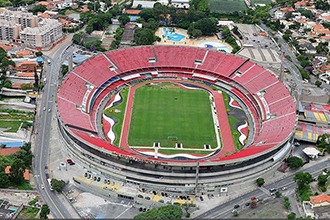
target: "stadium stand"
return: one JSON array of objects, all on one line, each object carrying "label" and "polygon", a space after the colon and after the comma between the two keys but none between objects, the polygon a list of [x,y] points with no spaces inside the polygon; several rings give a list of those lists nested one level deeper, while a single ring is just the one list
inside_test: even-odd
[{"label": "stadium stand", "polygon": [[[111,144],[97,128],[101,126],[96,123],[101,121],[102,111],[101,106],[109,101],[112,95],[116,94],[118,90],[124,86],[131,86],[146,80],[155,80],[159,81],[163,78],[184,82],[189,81],[192,85],[194,80],[207,85],[221,86],[239,99],[242,106],[248,114],[249,130],[247,145],[242,150],[235,152],[235,146],[226,149],[219,148],[210,156],[198,160],[201,166],[199,178],[201,184],[201,192],[219,191],[222,184],[234,184],[238,181],[244,181],[249,178],[255,181],[256,177],[262,175],[272,167],[276,167],[288,153],[287,149],[297,122],[295,113],[296,107],[295,102],[287,88],[273,74],[262,67],[244,58],[210,49],[179,46],[157,46],[144,46],[117,50],[98,55],[84,62],[65,77],[58,91],[57,108],[59,119],[60,130],[67,143],[68,148],[91,163],[103,173],[126,183],[131,182],[145,188],[155,188],[167,191],[194,194],[196,179],[196,160],[187,158],[168,159],[160,157],[156,158],[141,154],[129,147],[115,146]],[[301,125],[300,137],[310,136],[307,127]],[[305,112],[313,117],[321,119],[320,111]],[[105,125],[108,132],[111,125]]]}]

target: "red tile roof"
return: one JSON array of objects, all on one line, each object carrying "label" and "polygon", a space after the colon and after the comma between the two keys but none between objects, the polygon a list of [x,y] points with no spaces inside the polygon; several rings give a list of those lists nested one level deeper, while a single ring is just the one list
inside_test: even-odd
[{"label": "red tile roof", "polygon": [[326,194],[320,194],[322,195],[315,196],[311,196],[310,199],[310,203],[314,205],[319,204],[325,202],[326,202],[330,203],[330,196]]}]

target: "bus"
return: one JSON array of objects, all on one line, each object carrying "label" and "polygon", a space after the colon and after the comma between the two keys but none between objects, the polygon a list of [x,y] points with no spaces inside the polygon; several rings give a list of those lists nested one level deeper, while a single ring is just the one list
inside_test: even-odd
[{"label": "bus", "polygon": [[51,185],[51,179],[49,177],[47,180],[51,191],[53,191],[53,189]]}]

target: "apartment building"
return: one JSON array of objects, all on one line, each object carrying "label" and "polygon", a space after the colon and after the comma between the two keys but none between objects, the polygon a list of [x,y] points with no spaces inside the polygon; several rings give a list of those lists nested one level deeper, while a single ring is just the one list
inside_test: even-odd
[{"label": "apartment building", "polygon": [[20,37],[21,43],[33,48],[49,48],[63,38],[62,25],[60,22],[54,19],[46,19],[39,23],[39,25],[41,26],[32,28],[30,27],[25,28],[24,30],[20,32]]},{"label": "apartment building", "polygon": [[20,24],[22,28],[23,29],[27,27],[31,27],[33,28],[38,26],[38,17],[36,16],[31,13],[20,11],[12,11],[4,8],[0,8],[0,20],[3,20],[11,22],[13,24]]},{"label": "apartment building", "polygon": [[21,25],[19,24],[12,24],[11,22],[4,20],[0,20],[0,41],[5,42],[3,43],[8,43],[12,41],[12,39],[17,39],[21,30]]}]

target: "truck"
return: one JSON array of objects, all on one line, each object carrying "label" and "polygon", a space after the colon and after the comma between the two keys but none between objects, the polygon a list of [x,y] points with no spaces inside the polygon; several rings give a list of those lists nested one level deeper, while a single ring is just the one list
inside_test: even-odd
[{"label": "truck", "polygon": [[53,191],[53,189],[51,185],[51,179],[49,178],[47,179],[49,186],[50,190]]}]

